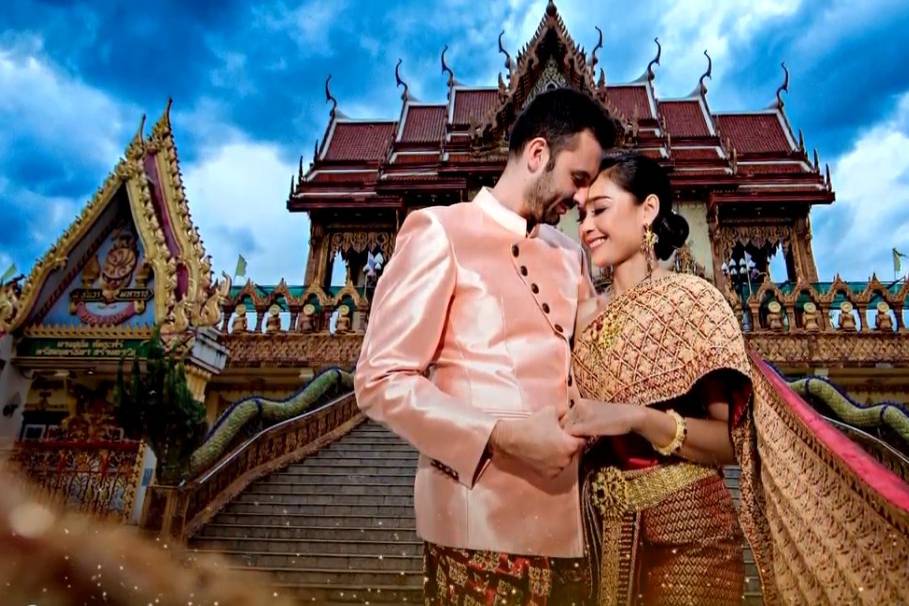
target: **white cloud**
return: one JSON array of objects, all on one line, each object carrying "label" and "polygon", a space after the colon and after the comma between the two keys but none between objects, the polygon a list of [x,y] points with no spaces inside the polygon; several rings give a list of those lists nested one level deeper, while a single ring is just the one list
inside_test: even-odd
[{"label": "white cloud", "polygon": [[[9,135],[18,135],[53,151],[54,155],[73,154],[98,166],[111,166],[122,152],[123,142],[138,126],[141,112],[137,109],[113,99],[103,92],[85,84],[42,57],[40,39],[34,37],[25,42],[19,40],[10,46],[0,49],[0,130]],[[0,153],[17,152],[0,148]]]},{"label": "white cloud", "polygon": [[208,253],[212,255],[216,272],[223,270],[232,275],[238,253],[248,260],[247,276],[260,284],[276,284],[283,276],[291,284],[303,282],[305,266],[308,254],[309,222],[305,215],[287,212],[285,202],[288,196],[290,177],[297,170],[295,165],[282,159],[276,146],[237,136],[216,146],[211,146],[203,151],[196,162],[184,166],[184,181],[194,221],[201,233]]},{"label": "white cloud", "polygon": [[347,2],[343,0],[336,0],[332,2],[322,2],[318,0],[310,0],[295,8],[290,8],[283,1],[267,8],[257,8],[253,10],[254,17],[265,29],[286,33],[306,55],[325,56],[331,53],[330,35],[332,27],[337,21],[338,16],[346,9]]},{"label": "white cloud", "polygon": [[900,97],[892,114],[865,131],[852,147],[831,165],[832,179],[837,198],[833,206],[817,208],[812,213],[814,228],[814,250],[822,280],[832,279],[834,272],[839,272],[845,279],[866,280],[873,271],[883,280],[893,278],[891,249],[895,247],[909,254],[909,155],[905,154],[909,146],[909,90]]}]

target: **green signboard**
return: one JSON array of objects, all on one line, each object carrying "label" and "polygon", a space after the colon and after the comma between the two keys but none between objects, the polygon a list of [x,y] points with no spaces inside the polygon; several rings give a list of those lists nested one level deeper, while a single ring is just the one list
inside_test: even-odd
[{"label": "green signboard", "polygon": [[28,357],[86,359],[132,357],[148,343],[144,339],[93,339],[89,338],[75,339],[27,338],[21,341],[17,348],[17,355]]}]

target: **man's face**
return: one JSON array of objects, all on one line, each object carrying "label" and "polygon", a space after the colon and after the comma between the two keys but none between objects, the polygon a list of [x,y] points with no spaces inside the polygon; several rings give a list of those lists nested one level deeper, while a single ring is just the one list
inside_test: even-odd
[{"label": "man's face", "polygon": [[588,189],[598,171],[603,152],[602,148],[588,129],[575,135],[554,157],[550,155],[548,161],[537,171],[537,175],[529,185],[525,194],[525,198],[531,219],[538,223],[557,224],[563,214],[586,199]]}]

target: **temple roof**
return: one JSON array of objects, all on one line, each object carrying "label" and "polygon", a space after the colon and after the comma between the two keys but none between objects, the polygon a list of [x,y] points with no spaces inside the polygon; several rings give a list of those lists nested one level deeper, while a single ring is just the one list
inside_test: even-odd
[{"label": "temple roof", "polygon": [[[0,288],[0,335],[21,329],[55,329],[70,336],[132,334],[142,326],[158,324],[166,335],[180,334],[192,326],[211,326],[220,318],[219,297],[226,293],[230,283],[212,282],[211,262],[190,216],[171,127],[169,105],[146,139],[144,118],[123,157],[82,211],[36,264],[22,285],[7,283]],[[102,301],[107,308],[123,308],[117,313],[99,314],[84,303]],[[104,270],[120,277],[113,281],[100,271],[103,263]],[[142,295],[139,305],[133,305],[130,298]],[[129,291],[118,299],[121,290]]]},{"label": "temple roof", "polygon": [[513,58],[498,39],[505,69],[495,85],[470,86],[457,81],[442,52],[442,69],[448,76],[448,104],[417,103],[411,98],[396,66],[396,76],[404,91],[398,120],[353,121],[337,111],[338,103],[326,86],[326,98],[333,103],[324,143],[308,172],[296,175],[287,206],[295,212],[342,206],[406,207],[411,194],[429,192],[455,200],[464,198],[479,178],[488,180],[500,171],[506,158],[508,130],[527,102],[542,91],[563,86],[576,88],[599,100],[625,130],[627,144],[667,165],[676,190],[702,199],[706,188],[712,203],[747,203],[778,200],[803,205],[832,202],[834,198],[829,179],[817,161],[811,162],[800,139],[797,144],[783,107],[782,92],[788,91],[788,75],[776,94],[776,103],[769,108],[743,112],[714,112],[708,103],[706,80],[711,78],[712,61],[705,51],[707,66],[690,95],[677,99],[657,99],[653,87],[662,52],[658,39],[656,56],[634,82],[607,84],[597,53],[602,47],[602,37],[589,55],[572,39],[553,2],[549,3],[532,39]]},{"label": "temple roof", "polygon": [[725,113],[715,114],[714,117],[721,132],[741,154],[762,153],[780,153],[787,154],[796,150],[796,145],[787,135],[780,114],[773,109],[762,113]]}]

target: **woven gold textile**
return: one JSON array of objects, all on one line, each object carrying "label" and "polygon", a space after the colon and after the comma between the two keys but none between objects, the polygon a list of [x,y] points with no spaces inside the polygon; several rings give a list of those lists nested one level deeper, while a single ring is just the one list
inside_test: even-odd
[{"label": "woven gold textile", "polygon": [[[909,485],[824,420],[786,385],[785,381],[756,355],[747,353],[737,320],[722,295],[706,282],[693,276],[675,274],[650,280],[612,300],[594,322],[576,338],[574,357],[575,374],[582,396],[607,402],[658,405],[687,395],[699,379],[713,371],[728,370],[732,439],[741,469],[741,505],[737,519],[756,557],[765,604],[909,604]],[[608,592],[609,603],[680,604],[726,604],[740,599],[742,567],[734,509],[718,474],[695,481],[651,507],[627,508],[615,525],[594,506],[591,489],[596,473],[624,461],[598,461],[591,453],[583,491],[591,559],[596,562],[597,586],[620,575]],[[598,545],[606,538],[603,528],[619,528],[618,536],[610,530],[612,546]],[[656,466],[678,463],[653,456]]]},{"label": "woven gold textile", "polygon": [[[732,604],[741,602],[744,574],[740,535],[731,498],[717,469],[660,457],[652,467],[620,471],[621,461],[587,462],[584,483],[584,510],[595,591],[599,604]],[[750,368],[741,331],[724,297],[708,282],[690,275],[672,274],[647,281],[613,299],[576,341],[573,362],[581,396],[602,401],[643,405],[661,404],[687,395],[701,377],[718,370],[732,370],[738,379],[731,388],[739,408],[748,401]]]}]

